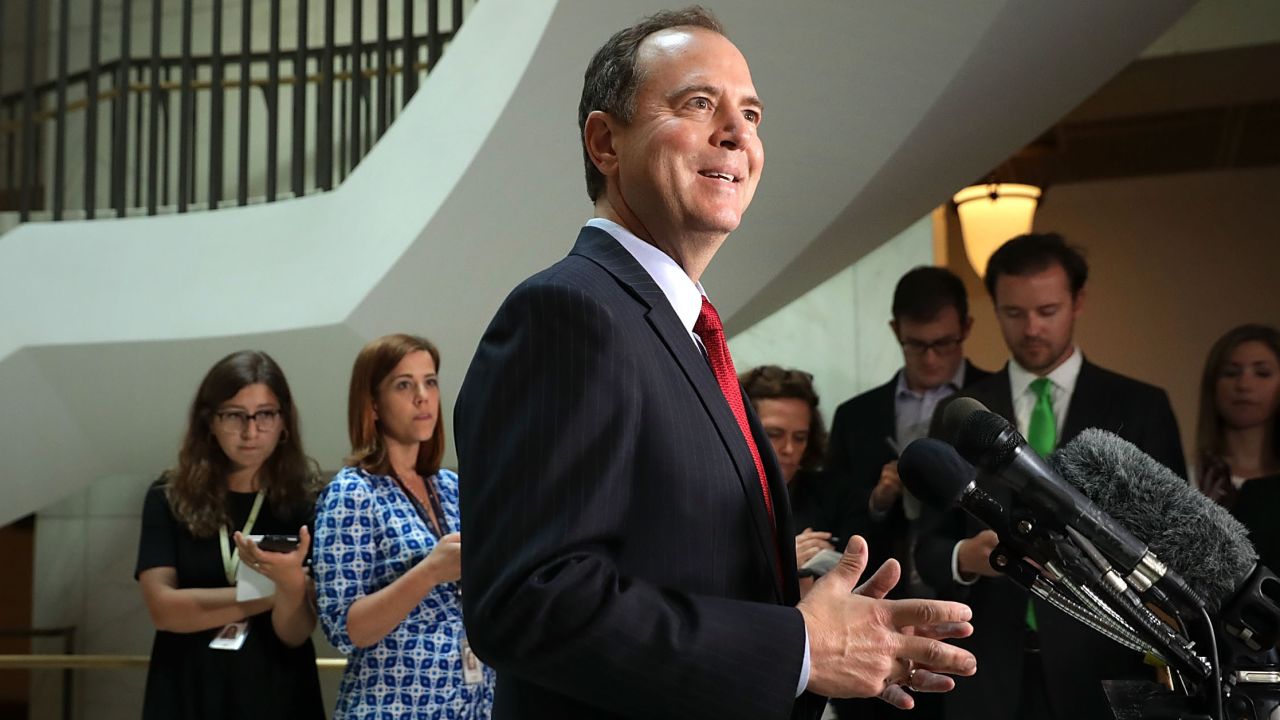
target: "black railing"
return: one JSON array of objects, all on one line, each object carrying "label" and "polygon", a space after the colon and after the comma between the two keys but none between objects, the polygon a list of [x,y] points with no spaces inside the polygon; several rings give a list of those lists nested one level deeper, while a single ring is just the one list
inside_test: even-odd
[{"label": "black railing", "polygon": [[[224,0],[212,0],[212,18],[204,14],[197,27],[192,0],[151,0],[145,18],[135,15],[135,0],[119,0],[118,17],[105,19],[101,0],[92,1],[88,37],[71,38],[70,0],[25,1],[0,0],[0,38],[12,38],[10,22],[23,22],[22,88],[0,97],[0,211],[18,211],[21,222],[40,210],[56,221],[72,215],[92,218],[105,208],[113,216],[218,207],[228,202],[243,205],[258,197],[272,202],[282,195],[279,184],[284,163],[288,197],[331,189],[353,170],[416,91],[423,75],[433,68],[462,23],[464,0],[445,2],[451,28],[440,28],[441,0],[402,0],[393,20],[391,0],[291,0],[289,17],[283,17],[282,0],[241,1],[238,30],[224,33]],[[103,62],[104,21],[117,20],[117,58]],[[46,53],[56,47],[56,67],[48,80],[37,82],[37,52]],[[166,21],[179,20],[178,55],[164,54]],[[84,69],[68,72],[68,47],[88,47]],[[324,28],[322,44],[308,44],[308,25],[313,19]],[[255,9],[267,15],[265,38],[254,34]],[[134,34],[148,38],[148,55],[135,56]],[[37,37],[41,13],[49,18],[48,38]],[[194,54],[195,39],[208,38],[209,53]],[[368,39],[364,13],[377,15]],[[226,117],[230,103],[237,104],[231,125]],[[288,100],[287,126],[283,126],[283,100]],[[230,53],[223,46],[237,37],[236,48]],[[107,205],[99,205],[105,179]]]}]

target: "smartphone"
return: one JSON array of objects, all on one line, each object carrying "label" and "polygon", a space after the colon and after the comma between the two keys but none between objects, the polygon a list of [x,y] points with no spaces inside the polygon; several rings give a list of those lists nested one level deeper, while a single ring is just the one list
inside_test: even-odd
[{"label": "smartphone", "polygon": [[289,535],[269,534],[263,536],[261,540],[257,543],[258,548],[264,551],[286,553],[291,552],[297,549],[299,543],[299,539],[297,535]]}]

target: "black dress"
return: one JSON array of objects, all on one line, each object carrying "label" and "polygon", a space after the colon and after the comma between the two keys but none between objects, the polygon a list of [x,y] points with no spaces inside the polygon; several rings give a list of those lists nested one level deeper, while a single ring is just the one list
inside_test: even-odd
[{"label": "black dress", "polygon": [[[209,643],[220,627],[191,633],[156,632],[150,660],[143,710],[143,719],[181,719],[276,720],[325,718],[311,638],[297,648],[289,648],[275,636],[269,611],[250,617],[250,630],[243,646],[237,651],[210,649]],[[174,567],[178,573],[178,588],[220,588],[229,586],[224,574],[218,537],[196,538],[173,516],[160,479],[148,491],[144,505],[138,560],[134,576],[154,567]],[[296,534],[301,525],[312,521],[312,507],[294,517],[280,518],[264,501],[252,531],[256,534]],[[251,510],[256,493],[228,493],[228,513],[236,529],[242,527]]]},{"label": "black dress", "polygon": [[1280,524],[1276,520],[1277,512],[1280,508],[1280,474],[1271,476],[1254,478],[1243,483],[1234,502],[1230,507],[1230,511],[1248,529],[1250,539],[1259,555],[1259,562],[1275,572],[1280,572]]}]

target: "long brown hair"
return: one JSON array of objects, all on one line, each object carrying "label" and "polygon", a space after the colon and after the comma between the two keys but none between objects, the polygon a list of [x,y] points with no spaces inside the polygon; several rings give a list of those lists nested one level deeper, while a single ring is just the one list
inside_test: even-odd
[{"label": "long brown hair", "polygon": [[[348,428],[352,451],[344,463],[380,475],[391,474],[390,462],[379,422],[375,419],[374,406],[380,384],[408,354],[421,351],[429,352],[438,373],[440,369],[440,354],[435,345],[423,337],[405,334],[393,334],[378,338],[365,345],[354,362],[350,385],[348,407]],[[420,444],[416,469],[425,479],[439,472],[445,449],[445,430],[442,412],[438,412],[432,438]]]},{"label": "long brown hair", "polygon": [[218,361],[205,375],[190,406],[187,429],[180,449],[177,466],[167,473],[166,495],[173,513],[197,537],[208,537],[230,523],[226,508],[227,477],[232,465],[214,436],[211,424],[214,414],[221,405],[249,385],[263,384],[273,392],[279,402],[283,427],[276,447],[260,469],[257,479],[273,512],[284,515],[303,510],[314,499],[319,473],[318,467],[303,451],[297,410],[288,384],[279,365],[266,352],[245,350],[230,354]]},{"label": "long brown hair", "polygon": [[[1198,461],[1201,467],[1222,454],[1222,423],[1216,404],[1216,389],[1218,380],[1233,351],[1241,344],[1253,341],[1265,344],[1280,361],[1280,329],[1260,324],[1245,324],[1232,329],[1217,340],[1210,350],[1202,374],[1200,386],[1200,402],[1196,436]],[[1274,436],[1276,454],[1280,456],[1280,428],[1275,428]],[[1271,422],[1276,423],[1277,419],[1273,417]]]}]

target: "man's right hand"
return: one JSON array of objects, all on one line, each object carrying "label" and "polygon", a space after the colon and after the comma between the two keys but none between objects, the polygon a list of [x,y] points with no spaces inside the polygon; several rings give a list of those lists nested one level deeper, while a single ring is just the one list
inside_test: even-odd
[{"label": "man's right hand", "polygon": [[921,692],[946,692],[955,686],[949,675],[972,675],[976,670],[976,658],[966,650],[944,643],[944,639],[966,637],[972,633],[970,608],[960,603],[920,599],[884,600],[884,596],[897,582],[902,571],[895,560],[889,560],[863,585],[854,589],[868,562],[866,541],[856,536],[850,540],[840,563],[820,580],[797,606],[804,619],[810,647],[810,675],[807,690],[830,697],[879,697],[905,710],[914,706],[914,699],[903,690],[910,676],[912,689]]},{"label": "man's right hand", "polygon": [[1001,574],[990,566],[989,556],[1000,540],[994,530],[986,529],[967,539],[960,541],[956,556],[957,569],[962,576],[971,576],[997,577]]},{"label": "man's right hand", "polygon": [[901,494],[902,485],[898,470],[898,461],[894,460],[884,465],[879,479],[869,498],[869,509],[875,513],[884,513],[888,512]]}]

